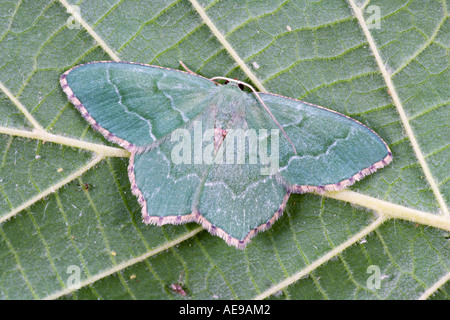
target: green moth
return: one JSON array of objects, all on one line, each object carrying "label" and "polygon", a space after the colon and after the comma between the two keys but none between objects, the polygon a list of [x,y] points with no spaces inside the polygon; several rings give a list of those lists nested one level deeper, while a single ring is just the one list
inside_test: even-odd
[{"label": "green moth", "polygon": [[142,219],[147,224],[178,224],[195,221],[213,234],[222,238],[230,245],[243,249],[258,232],[268,229],[282,214],[290,193],[338,191],[350,185],[391,162],[393,156],[386,143],[372,130],[359,122],[344,115],[312,104],[270,93],[251,93],[241,90],[234,80],[224,85],[193,73],[137,63],[104,61],[78,65],[59,77],[62,88],[70,100],[94,129],[111,141],[131,152],[128,170],[132,190],[142,207]]}]

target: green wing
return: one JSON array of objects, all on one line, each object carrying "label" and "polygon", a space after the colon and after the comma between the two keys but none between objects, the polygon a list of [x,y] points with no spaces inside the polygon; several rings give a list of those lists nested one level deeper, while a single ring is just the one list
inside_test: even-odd
[{"label": "green wing", "polygon": [[130,151],[139,151],[165,136],[203,112],[205,107],[204,100],[215,86],[213,82],[200,76],[176,70],[159,67],[127,62],[95,62],[74,67],[63,74],[60,78],[61,85],[68,97],[94,129],[100,132],[109,140],[119,144]]},{"label": "green wing", "polygon": [[321,192],[341,189],[352,184],[367,175],[388,164],[392,159],[392,155],[386,143],[372,130],[354,119],[333,111],[297,100],[272,94],[260,93],[261,98],[273,114],[295,146],[297,154],[284,136],[280,136],[280,182],[284,184],[289,191],[298,193],[307,192]]}]

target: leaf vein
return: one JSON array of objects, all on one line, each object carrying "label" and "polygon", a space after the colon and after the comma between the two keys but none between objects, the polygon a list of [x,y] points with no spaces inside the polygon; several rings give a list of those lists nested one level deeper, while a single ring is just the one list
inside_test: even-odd
[{"label": "leaf vein", "polygon": [[405,130],[409,138],[414,151],[426,178],[434,194],[439,205],[444,213],[448,214],[448,209],[443,197],[439,189],[424,157],[418,142],[413,131],[397,91],[393,83],[392,78],[383,62],[376,44],[367,26],[361,11],[353,0],[348,0],[359,23],[368,42],[388,88],[391,93],[391,96],[399,114]]}]

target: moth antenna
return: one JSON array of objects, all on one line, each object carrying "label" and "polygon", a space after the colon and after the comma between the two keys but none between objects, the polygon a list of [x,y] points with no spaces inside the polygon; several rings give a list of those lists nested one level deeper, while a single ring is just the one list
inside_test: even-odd
[{"label": "moth antenna", "polygon": [[251,89],[261,104],[265,109],[280,129],[291,145],[295,153],[297,156],[297,152],[295,147],[291,140],[286,133],[279,123],[268,108],[260,97],[258,92],[250,85],[244,82],[238,80],[217,76],[219,77],[214,77],[209,80],[213,81],[217,79],[221,80],[225,80],[231,82],[235,82],[235,83],[243,85]]},{"label": "moth antenna", "polygon": [[192,74],[197,75],[196,73],[191,70],[181,61],[179,61],[180,65],[189,73]]}]

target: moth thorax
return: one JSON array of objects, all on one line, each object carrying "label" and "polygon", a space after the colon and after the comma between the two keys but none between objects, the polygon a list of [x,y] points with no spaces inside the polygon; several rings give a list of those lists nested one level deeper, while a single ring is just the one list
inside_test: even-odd
[{"label": "moth thorax", "polygon": [[220,128],[214,128],[214,150],[217,152],[224,140],[228,132],[228,130]]}]

